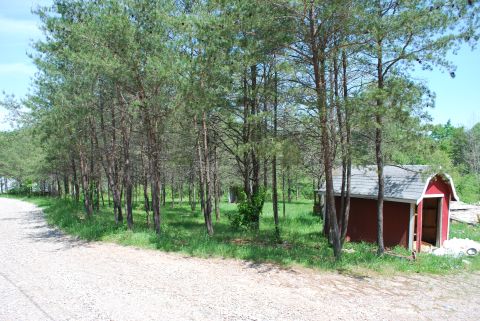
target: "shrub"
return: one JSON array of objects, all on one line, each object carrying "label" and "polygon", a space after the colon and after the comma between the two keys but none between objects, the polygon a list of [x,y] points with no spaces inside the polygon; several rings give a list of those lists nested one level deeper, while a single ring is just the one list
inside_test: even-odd
[{"label": "shrub", "polygon": [[258,230],[260,218],[265,200],[265,192],[262,188],[257,194],[252,195],[251,199],[247,198],[244,192],[241,193],[238,202],[238,212],[232,212],[227,214],[227,216],[233,229],[239,229],[241,228]]}]

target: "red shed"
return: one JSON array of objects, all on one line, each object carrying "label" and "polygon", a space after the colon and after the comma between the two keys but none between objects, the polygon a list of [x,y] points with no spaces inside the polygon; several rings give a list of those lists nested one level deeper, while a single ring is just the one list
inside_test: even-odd
[{"label": "red shed", "polygon": [[[439,247],[448,239],[450,222],[449,218],[450,200],[459,200],[451,177],[444,173],[431,173],[430,167],[421,165],[403,165],[401,166],[385,166],[384,170],[385,182],[384,223],[384,238],[385,246],[393,246],[400,245],[410,249],[420,251],[420,247],[423,241]],[[377,225],[376,220],[376,202],[378,191],[378,182],[376,166],[368,166],[360,168],[352,168],[350,213],[347,231],[347,237],[352,241],[359,241],[376,242]],[[337,213],[340,211],[341,172],[334,171],[334,188]],[[325,194],[325,187],[319,190],[320,194]]]}]

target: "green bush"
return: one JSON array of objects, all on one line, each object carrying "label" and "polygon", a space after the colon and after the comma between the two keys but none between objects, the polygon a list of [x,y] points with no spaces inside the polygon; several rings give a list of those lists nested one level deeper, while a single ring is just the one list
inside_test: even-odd
[{"label": "green bush", "polygon": [[247,198],[244,192],[240,193],[240,196],[238,200],[238,211],[227,213],[227,216],[230,222],[231,227],[236,230],[243,229],[241,228],[254,230],[258,229],[260,218],[265,200],[266,192],[262,189],[256,194],[252,195],[251,199]]},{"label": "green bush", "polygon": [[230,225],[232,228],[232,229],[237,231],[241,229],[242,227],[242,218],[239,212],[240,211],[230,211],[225,213],[230,223]]}]

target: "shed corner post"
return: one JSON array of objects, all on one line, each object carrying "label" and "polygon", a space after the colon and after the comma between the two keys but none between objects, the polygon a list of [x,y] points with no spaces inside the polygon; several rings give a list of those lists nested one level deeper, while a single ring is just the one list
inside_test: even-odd
[{"label": "shed corner post", "polygon": [[439,199],[438,203],[438,207],[437,211],[438,215],[437,222],[437,242],[436,246],[440,248],[443,244],[444,239],[443,238],[443,217],[445,214],[443,209],[444,201],[444,197],[443,197]]},{"label": "shed corner post", "polygon": [[[447,198],[447,214],[446,212],[447,218],[447,226],[446,237],[442,240],[444,241],[449,240],[450,227],[451,221],[450,213],[451,199],[451,195],[448,200]],[[442,243],[443,246],[443,241]]]},{"label": "shed corner post", "polygon": [[408,243],[408,249],[411,251],[415,250],[414,249],[414,243],[413,245],[414,240],[414,236],[415,230],[414,232],[415,224],[415,203],[410,203],[409,230],[408,234],[409,238]]}]

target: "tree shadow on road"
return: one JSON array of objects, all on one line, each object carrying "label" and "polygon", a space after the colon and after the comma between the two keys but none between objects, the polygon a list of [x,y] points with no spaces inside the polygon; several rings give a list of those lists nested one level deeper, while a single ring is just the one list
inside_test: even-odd
[{"label": "tree shadow on road", "polygon": [[42,242],[57,243],[62,246],[56,250],[65,250],[80,246],[86,246],[89,242],[89,241],[67,235],[57,228],[48,225],[44,217],[42,210],[35,210],[33,211],[29,211],[18,213],[23,217],[20,218],[20,223],[23,227],[22,228],[25,233],[25,237],[36,242]]}]

